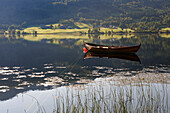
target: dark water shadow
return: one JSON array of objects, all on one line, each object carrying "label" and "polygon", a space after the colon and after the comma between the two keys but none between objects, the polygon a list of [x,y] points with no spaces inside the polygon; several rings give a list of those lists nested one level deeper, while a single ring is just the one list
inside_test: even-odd
[{"label": "dark water shadow", "polygon": [[84,59],[93,58],[116,58],[126,60],[133,61],[141,63],[140,58],[134,53],[119,53],[113,52],[115,53],[110,53],[96,52],[92,51],[94,52],[88,51],[86,54],[85,52]]}]

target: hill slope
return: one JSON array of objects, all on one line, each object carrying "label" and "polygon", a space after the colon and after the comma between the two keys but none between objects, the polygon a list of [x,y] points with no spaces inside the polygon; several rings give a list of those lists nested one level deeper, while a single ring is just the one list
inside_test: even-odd
[{"label": "hill slope", "polygon": [[[169,27],[170,19],[170,2],[167,0],[14,0],[4,0],[0,2],[0,24],[20,24],[26,21],[27,25],[33,25],[46,24],[55,23],[61,20],[66,19],[72,18],[76,20],[87,21],[97,21],[101,23],[106,24],[112,22],[113,24],[117,24],[119,25],[121,23],[125,25],[126,24],[137,22],[160,22],[158,23],[165,27]],[[87,20],[89,19],[94,19],[92,20]]]}]

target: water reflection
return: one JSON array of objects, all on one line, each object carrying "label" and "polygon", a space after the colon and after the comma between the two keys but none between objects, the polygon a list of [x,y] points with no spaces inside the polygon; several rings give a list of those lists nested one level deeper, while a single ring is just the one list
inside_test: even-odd
[{"label": "water reflection", "polygon": [[90,52],[90,51],[86,53],[85,52],[84,59],[91,58],[105,58],[103,57],[110,58],[114,58],[123,59],[127,60],[134,61],[141,63],[139,58],[136,54],[132,53],[127,54],[129,53],[112,53],[108,54],[108,53]]},{"label": "water reflection", "polygon": [[[102,38],[102,35],[99,40],[93,38],[89,39],[88,37],[80,38],[84,36],[80,36],[75,38],[61,38],[53,36],[49,37],[43,36],[39,37],[39,36],[32,38],[27,38],[30,36],[20,37],[19,39],[13,38],[9,38],[2,36],[0,39],[0,100],[7,100],[17,95],[17,94],[31,90],[42,90],[56,88],[54,87],[67,86],[73,84],[84,84],[92,81],[98,78],[118,77],[125,76],[131,77],[139,75],[146,75],[157,74],[158,78],[162,76],[166,76],[166,80],[169,80],[169,76],[168,76],[170,72],[169,68],[170,64],[170,56],[169,52],[170,48],[170,42],[169,38],[161,38],[161,37],[145,35],[145,36],[140,35],[140,36],[128,38]],[[82,40],[88,40],[88,42],[101,43],[99,44],[108,45],[133,45],[137,43],[142,42],[142,46],[136,55],[107,55],[92,53],[87,53],[84,57],[82,50]],[[85,56],[85,58],[94,57],[105,57],[100,59],[90,59],[82,60]],[[137,61],[138,62],[133,62],[129,60]],[[141,59],[142,64],[139,63]],[[126,59],[128,60],[121,60]]]}]

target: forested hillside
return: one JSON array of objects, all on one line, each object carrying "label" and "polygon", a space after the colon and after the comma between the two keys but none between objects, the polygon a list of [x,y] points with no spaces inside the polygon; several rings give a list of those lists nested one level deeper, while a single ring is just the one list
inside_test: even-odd
[{"label": "forested hillside", "polygon": [[30,26],[33,25],[47,24],[56,23],[62,20],[68,19],[72,18],[75,21],[79,21],[87,23],[93,23],[97,25],[99,24],[103,26],[114,25],[119,26],[123,28],[131,28],[146,29],[155,29],[165,27],[170,27],[170,4],[169,0],[3,0],[0,4],[0,24],[2,29],[2,24],[9,25],[13,24],[17,25],[21,25],[23,23]]}]

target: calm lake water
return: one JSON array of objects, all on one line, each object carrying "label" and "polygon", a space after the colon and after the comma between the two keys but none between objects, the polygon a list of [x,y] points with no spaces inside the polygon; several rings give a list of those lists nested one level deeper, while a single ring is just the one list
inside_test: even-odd
[{"label": "calm lake water", "polygon": [[[166,91],[167,102],[165,104],[166,111],[170,109],[168,105],[170,102],[168,96],[170,96],[170,88],[168,87],[170,82],[170,37],[161,37],[157,35],[140,34],[140,35],[129,37],[118,36],[108,37],[97,37],[77,36],[70,36],[66,36],[66,38],[53,35],[49,36],[43,35],[35,37],[31,36],[12,37],[6,36],[0,36],[0,107],[0,113],[21,113],[26,112],[30,113],[43,111],[49,113],[55,111],[57,105],[55,101],[59,94],[65,98],[65,94],[70,92],[76,92],[78,89],[83,95],[83,92],[94,92],[97,90],[91,90],[100,87],[101,85],[105,92],[110,92],[109,88],[111,87],[115,87],[119,89],[122,85],[128,87],[131,82],[137,90],[137,86],[133,84],[139,83],[139,80],[135,78],[140,76],[143,83],[155,85],[160,88],[161,92]],[[84,58],[87,54],[83,53],[83,40],[87,42],[91,42],[99,44],[122,46],[127,45],[136,45],[141,43],[141,47],[138,52],[129,59],[129,56],[125,55],[112,56],[112,58],[110,58],[106,55],[100,58],[96,56],[93,58]],[[138,103],[134,101],[134,107]],[[143,90],[147,90],[146,86]],[[110,84],[108,89],[108,82]]]}]

